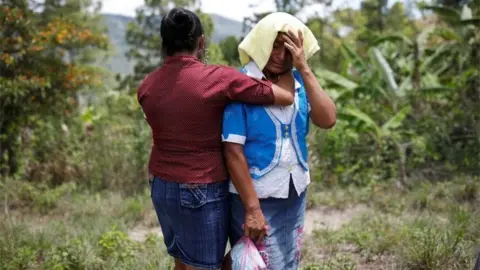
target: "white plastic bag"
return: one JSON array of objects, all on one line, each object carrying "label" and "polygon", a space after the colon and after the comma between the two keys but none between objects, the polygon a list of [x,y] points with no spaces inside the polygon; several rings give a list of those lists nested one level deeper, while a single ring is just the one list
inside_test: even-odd
[{"label": "white plastic bag", "polygon": [[232,265],[232,270],[266,270],[266,265],[256,246],[249,237],[244,236],[234,245],[231,251]]}]

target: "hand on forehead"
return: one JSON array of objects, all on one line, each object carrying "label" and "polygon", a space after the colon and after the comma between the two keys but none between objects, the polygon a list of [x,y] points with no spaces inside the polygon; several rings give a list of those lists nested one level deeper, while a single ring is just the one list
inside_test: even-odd
[{"label": "hand on forehead", "polygon": [[291,28],[289,28],[288,27],[287,32],[278,32],[277,37],[275,41],[278,42],[287,42],[291,40],[295,42],[295,43],[301,39],[303,39],[303,34],[301,30],[296,31]]},{"label": "hand on forehead", "polygon": [[290,36],[289,35],[288,33],[284,32],[278,32],[278,34],[276,40],[277,41],[286,42],[285,36],[286,37]]}]

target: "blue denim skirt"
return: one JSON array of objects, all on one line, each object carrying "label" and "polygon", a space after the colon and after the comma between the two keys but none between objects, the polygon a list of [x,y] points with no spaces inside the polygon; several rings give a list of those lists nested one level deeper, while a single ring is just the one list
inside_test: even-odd
[{"label": "blue denim skirt", "polygon": [[228,239],[229,219],[229,202],[228,181],[209,184],[180,184],[155,177],[151,185],[151,196],[163,234],[165,244],[170,255],[188,265],[201,269],[216,269],[220,268],[223,260]]},{"label": "blue denim skirt", "polygon": [[[306,207],[306,191],[298,195],[291,181],[290,186],[289,198],[285,199],[269,198],[260,200],[260,206],[269,227],[268,234],[265,238],[264,243],[257,246],[269,270],[294,270],[298,269],[300,261],[304,230],[304,223]],[[240,197],[235,194],[231,194],[231,220],[230,243],[235,244],[244,234],[242,227],[245,221],[245,210]]]}]

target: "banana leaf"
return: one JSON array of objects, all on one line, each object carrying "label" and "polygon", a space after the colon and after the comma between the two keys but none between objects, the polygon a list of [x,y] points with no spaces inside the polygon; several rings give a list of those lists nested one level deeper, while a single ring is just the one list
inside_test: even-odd
[{"label": "banana leaf", "polygon": [[384,80],[387,84],[392,92],[392,93],[398,97],[400,97],[404,96],[404,93],[400,93],[399,90],[398,86],[395,80],[394,74],[392,69],[385,58],[383,56],[378,48],[374,48],[372,49],[373,57],[378,66]]},{"label": "banana leaf", "polygon": [[461,41],[462,39],[462,37],[456,32],[450,28],[444,27],[436,27],[438,28],[434,31],[437,33],[444,39],[448,41]]},{"label": "banana leaf", "polygon": [[399,92],[405,93],[409,90],[413,88],[412,83],[412,75],[405,77],[399,87]]},{"label": "banana leaf", "polygon": [[352,81],[337,73],[325,69],[322,69],[315,71],[316,76],[334,84],[344,87],[345,89],[352,90],[359,86],[358,85],[358,84]]},{"label": "banana leaf", "polygon": [[448,49],[450,48],[450,44],[444,43],[443,43],[438,47],[436,48],[435,52],[431,55],[425,58],[419,69],[423,72],[427,70],[427,69],[433,67],[433,65],[436,61],[437,60],[441,62],[442,62],[446,59],[444,59],[440,58],[446,53],[448,53]]},{"label": "banana leaf", "polygon": [[427,45],[429,36],[436,30],[436,27],[432,26],[431,26],[424,29],[423,30],[417,37],[416,40],[419,52],[419,57],[422,57],[425,49]]},{"label": "banana leaf", "polygon": [[367,65],[358,54],[347,45],[344,43],[342,43],[341,47],[341,51],[345,58],[351,61],[356,68],[359,69],[360,72],[367,72]]},{"label": "banana leaf", "polygon": [[480,18],[471,18],[473,19],[462,20],[461,23],[463,25],[473,25],[478,27],[480,24]]},{"label": "banana leaf", "polygon": [[368,115],[360,110],[356,108],[347,108],[343,110],[342,114],[351,116],[363,122],[374,131],[377,136],[380,136],[382,132],[381,128],[377,125],[375,121]]},{"label": "banana leaf", "polygon": [[445,20],[453,24],[454,24],[458,23],[461,19],[461,13],[455,9],[453,8],[441,6],[421,5],[420,4],[419,8],[425,10],[430,10],[440,16]]},{"label": "banana leaf", "polygon": [[393,35],[383,36],[378,38],[373,42],[373,46],[376,46],[382,43],[387,42],[395,42],[400,41],[405,43],[411,46],[413,45],[412,41],[407,37],[403,35],[397,34],[398,35]]},{"label": "banana leaf", "polygon": [[448,87],[442,86],[438,87],[429,87],[421,88],[419,92],[421,94],[424,96],[432,96],[438,94],[442,94],[455,91],[454,89]]},{"label": "banana leaf", "polygon": [[406,106],[400,110],[391,118],[385,123],[383,124],[381,128],[382,132],[384,135],[401,126],[402,123],[411,111],[411,106]]}]

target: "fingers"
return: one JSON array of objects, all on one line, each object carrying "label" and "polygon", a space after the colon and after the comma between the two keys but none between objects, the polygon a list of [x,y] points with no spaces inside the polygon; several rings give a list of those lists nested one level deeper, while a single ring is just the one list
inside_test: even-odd
[{"label": "fingers", "polygon": [[[300,35],[299,34],[295,34],[290,28],[288,31],[288,36],[293,42],[297,47],[301,47]],[[299,31],[300,33],[300,30]]]},{"label": "fingers", "polygon": [[244,235],[252,239],[253,241],[258,243],[263,241],[265,237],[268,233],[268,227],[264,216],[260,209],[253,211],[247,211],[245,217],[245,222],[243,226]]},{"label": "fingers", "polygon": [[256,230],[255,233],[251,238],[254,242],[257,242],[260,237],[262,233],[262,230]]},{"label": "fingers", "polygon": [[298,48],[294,41],[287,35],[285,35],[284,38],[285,42],[284,44],[287,49],[294,55],[297,48]]},{"label": "fingers", "polygon": [[266,235],[267,235],[267,233],[265,229],[263,229],[260,233],[257,239],[256,243],[258,244],[263,243],[264,240]]},{"label": "fingers", "polygon": [[249,229],[249,235],[246,235],[251,238],[254,242],[259,243],[263,242],[267,234],[267,232],[264,225],[264,227],[262,228]]},{"label": "fingers", "polygon": [[293,46],[296,45],[295,43],[289,35],[283,35],[283,40],[287,43],[288,43]]},{"label": "fingers", "polygon": [[248,237],[254,241],[255,242],[263,241],[264,238],[266,234],[265,230],[253,228],[244,229],[245,233],[244,235]]},{"label": "fingers", "polygon": [[284,43],[284,44],[287,49],[289,50],[292,55],[294,55],[295,49],[294,47],[287,42]]},{"label": "fingers", "polygon": [[303,30],[302,32],[299,28],[298,33],[298,35],[300,43],[300,46],[303,47],[304,41]]},{"label": "fingers", "polygon": [[249,226],[244,226],[244,235],[250,237],[250,230]]}]

